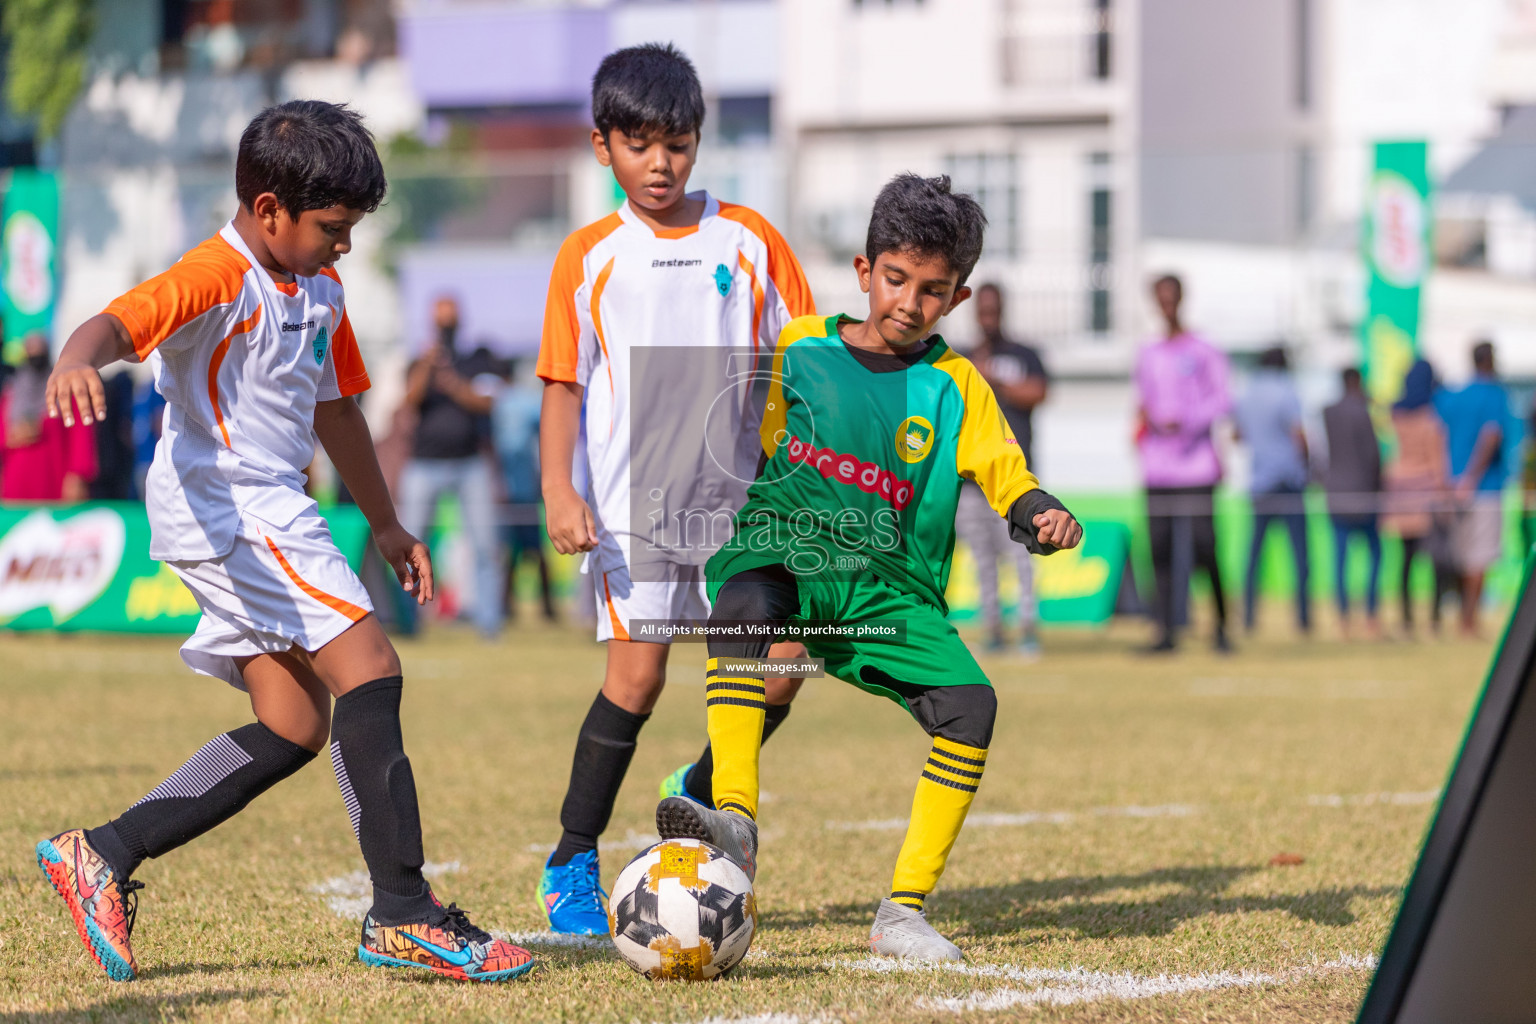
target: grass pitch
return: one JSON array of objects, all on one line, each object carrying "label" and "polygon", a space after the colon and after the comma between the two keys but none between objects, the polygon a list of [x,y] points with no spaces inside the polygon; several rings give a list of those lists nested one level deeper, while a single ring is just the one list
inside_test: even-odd
[{"label": "grass pitch", "polygon": [[[242,695],[181,668],[174,639],[0,636],[0,1021],[380,1020],[689,1022],[712,1021],[1349,1021],[1362,995],[1491,654],[1487,643],[1352,644],[1262,636],[1222,659],[1194,644],[1174,659],[1135,656],[1142,629],[1120,625],[1105,633],[1050,632],[1039,664],[987,658],[1002,706],[985,780],[929,914],[967,953],[964,969],[893,970],[864,946],[875,903],[885,891],[928,739],[897,707],[833,680],[812,680],[764,755],[759,939],[733,977],[715,984],[654,984],[632,973],[605,945],[559,946],[528,939],[543,965],[527,980],[478,988],[360,967],[355,957],[362,863],[323,757],[205,838],[145,866],[136,944],[142,980],[115,985],[95,967],[32,858],[35,841],[68,827],[99,824],[139,797],[211,736],[250,720]],[[445,628],[404,645],[406,740],[420,790],[428,859],[440,865],[435,888],[495,931],[535,934],[545,927],[533,896],[540,864],[554,841],[574,736],[601,676],[602,649],[577,630],[517,630],[494,646]],[[657,780],[696,753],[704,737],[702,646],[678,646],[667,693],[646,729],[607,837],[605,883],[651,835]]]}]

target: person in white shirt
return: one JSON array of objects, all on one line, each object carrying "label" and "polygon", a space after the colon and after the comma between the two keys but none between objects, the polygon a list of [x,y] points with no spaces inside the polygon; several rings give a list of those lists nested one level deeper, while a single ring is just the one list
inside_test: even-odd
[{"label": "person in white shirt", "polygon": [[[38,864],[69,907],[83,943],[111,978],[131,981],[138,972],[130,941],[140,884],[131,877],[145,859],[161,856],[230,818],[267,789],[307,765],[325,745],[375,890],[357,954],[366,966],[421,968],[462,980],[505,980],[528,973],[532,955],[477,928],[454,906],[442,907],[421,873],[424,860],[416,790],[400,734],[401,665],[360,584],[303,487],[317,437],[371,525],[375,542],[405,589],[423,603],[434,596],[429,550],[398,523],[356,395],[369,386],[334,265],[350,248],[351,229],[382,202],[387,182],[371,136],[355,112],[327,102],[293,101],[262,111],[242,133],[235,170],[239,208],[232,221],[162,274],[134,288],[73,332],[45,390],[49,415],[89,424],[106,413],[99,369],[117,360],[148,361],[168,410],[147,483],[152,556],[166,562],[195,596],[203,616],[181,653],[188,666],[247,692],[257,721],[216,737],[122,815],[97,828],[69,830],[37,844]],[[73,710],[81,716],[111,715],[110,706]]]}]

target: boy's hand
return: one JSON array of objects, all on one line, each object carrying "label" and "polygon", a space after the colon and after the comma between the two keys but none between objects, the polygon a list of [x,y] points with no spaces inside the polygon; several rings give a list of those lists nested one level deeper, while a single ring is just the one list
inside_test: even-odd
[{"label": "boy's hand", "polygon": [[593,514],[589,506],[572,487],[552,491],[545,496],[546,512],[546,528],[555,549],[561,554],[574,554],[593,550],[598,542]]},{"label": "boy's hand", "polygon": [[415,595],[418,605],[423,605],[434,598],[434,579],[430,553],[427,546],[397,524],[375,533],[375,542],[381,554],[394,571],[404,590]]},{"label": "boy's hand", "polygon": [[73,427],[75,420],[75,408],[78,407],[80,421],[85,425],[92,425],[96,419],[105,419],[107,413],[104,388],[99,372],[89,364],[74,362],[56,364],[48,379],[45,390],[45,404],[49,418],[62,418],[65,427]]},{"label": "boy's hand", "polygon": [[1077,546],[1082,537],[1082,527],[1067,510],[1053,509],[1035,515],[1032,521],[1038,532],[1037,536],[1040,543],[1050,545],[1058,549],[1068,549]]}]

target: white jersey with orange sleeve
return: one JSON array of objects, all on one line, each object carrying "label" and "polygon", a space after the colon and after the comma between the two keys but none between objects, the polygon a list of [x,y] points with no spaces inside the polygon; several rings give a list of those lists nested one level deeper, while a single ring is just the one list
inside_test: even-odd
[{"label": "white jersey with orange sleeve", "polygon": [[366,391],[370,383],[345,311],[343,287],[333,270],[282,285],[258,264],[231,223],[164,272],[124,294],[103,310],[124,324],[139,358],[150,363],[157,388],[167,401],[164,425],[146,483],[146,501],[152,532],[150,556],[164,560],[206,559],[228,554],[238,529],[240,510],[282,527],[315,504],[304,492],[305,472],[315,452],[314,404]]},{"label": "white jersey with orange sleeve", "polygon": [[346,312],[340,279],[330,270],[286,284],[271,279],[230,223],[163,273],[119,297],[104,310],[125,325],[139,358],[148,362],[167,405],[162,434],[145,484],[153,557],[167,562],[197,599],[203,618],[181,653],[190,668],[243,687],[236,659],[299,647],[314,652],[372,611],[366,592],[333,542],[327,525],[304,490],[304,472],[315,455],[315,403],[358,394],[370,385]]},{"label": "white jersey with orange sleeve", "polygon": [[[705,202],[698,226],[654,231],[625,204],[618,211],[571,234],[560,248],[551,277],[537,374],[546,381],[580,383],[585,389],[585,456],[589,473],[588,498],[598,524],[599,545],[589,565],[607,574],[629,569],[647,523],[632,523],[631,445],[654,443],[633,433],[640,410],[632,403],[632,387],[641,377],[634,351],[647,348],[719,348],[761,356],[766,365],[780,331],[794,318],[815,311],[810,291],[801,267],[781,235],[757,212],[695,191],[688,198]],[[756,474],[757,451],[749,447],[725,457],[739,464],[723,467],[732,475],[749,483]],[[646,405],[696,403],[710,399],[678,385],[676,394],[646,393]],[[734,513],[735,508],[698,509],[694,499],[694,511]],[[676,437],[665,443],[699,443],[702,439]],[[678,562],[703,565],[701,557]],[[746,431],[755,439],[756,422]]]}]

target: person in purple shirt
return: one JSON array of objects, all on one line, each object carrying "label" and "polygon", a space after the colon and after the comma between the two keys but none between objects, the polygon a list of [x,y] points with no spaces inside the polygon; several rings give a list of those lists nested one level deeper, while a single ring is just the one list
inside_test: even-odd
[{"label": "person in purple shirt", "polygon": [[1177,607],[1176,590],[1187,585],[1190,566],[1202,568],[1210,578],[1216,619],[1213,644],[1218,653],[1231,651],[1226,629],[1226,608],[1219,570],[1213,512],[1213,492],[1223,473],[1212,437],[1213,426],[1230,412],[1229,369],[1224,353],[1183,327],[1178,313],[1183,294],[1181,279],[1167,274],[1153,284],[1153,294],[1166,324],[1165,337],[1144,347],[1138,355],[1135,378],[1139,402],[1137,441],[1147,495],[1150,542],[1157,595],[1156,608],[1159,637],[1149,650],[1156,652],[1172,651],[1176,644]]}]

